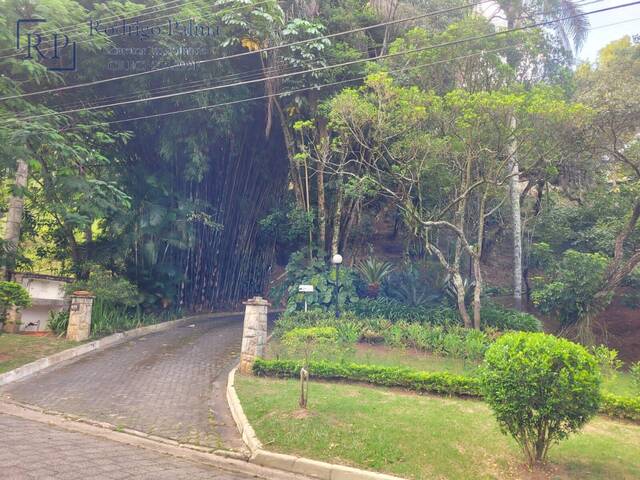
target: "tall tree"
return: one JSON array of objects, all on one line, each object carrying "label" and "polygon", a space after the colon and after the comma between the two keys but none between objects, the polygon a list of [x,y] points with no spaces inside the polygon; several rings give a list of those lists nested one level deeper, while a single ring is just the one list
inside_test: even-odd
[{"label": "tall tree", "polygon": [[[579,50],[587,36],[589,23],[586,17],[565,18],[582,12],[578,2],[573,0],[497,0],[508,29],[522,27],[527,21],[556,20],[552,28],[567,49],[573,48]],[[511,223],[513,238],[513,293],[515,304],[518,308],[522,308],[523,278],[522,272],[523,252],[520,176],[517,146],[514,141],[510,148],[510,177],[509,186],[511,210]],[[509,51],[506,55],[507,62],[515,71],[522,58],[517,51]],[[511,117],[512,128],[517,128],[515,115]]]}]

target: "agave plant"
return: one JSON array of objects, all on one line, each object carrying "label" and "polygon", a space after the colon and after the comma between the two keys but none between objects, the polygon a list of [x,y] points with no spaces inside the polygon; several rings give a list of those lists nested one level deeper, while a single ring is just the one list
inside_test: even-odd
[{"label": "agave plant", "polygon": [[381,284],[384,280],[393,270],[393,266],[391,263],[379,260],[373,257],[370,257],[356,264],[356,269],[360,274],[362,279],[367,285],[367,295],[372,298],[376,298],[379,293]]},{"label": "agave plant", "polygon": [[[455,305],[457,302],[457,289],[455,285],[451,276],[448,274],[443,283],[442,289],[444,294],[452,305]],[[462,288],[463,286],[465,305],[468,305],[471,301],[473,294],[473,290],[475,286],[475,281],[470,281],[464,278]]]}]

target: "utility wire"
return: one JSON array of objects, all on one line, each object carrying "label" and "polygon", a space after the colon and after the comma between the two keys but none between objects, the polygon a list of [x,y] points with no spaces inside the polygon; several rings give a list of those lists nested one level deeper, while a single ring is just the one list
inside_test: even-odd
[{"label": "utility wire", "polygon": [[[481,1],[460,6],[446,8],[421,14],[406,18],[392,20],[372,25],[315,37],[288,43],[230,55],[196,61],[194,65],[240,58],[249,55],[265,53],[280,49],[350,34],[364,31],[375,28],[413,21],[425,18],[468,8],[472,8],[485,3],[490,2],[494,0],[481,0]],[[172,65],[140,72],[83,83],[9,96],[0,97],[0,101],[17,98],[21,98],[67,90],[102,84],[119,80],[127,79],[172,69],[179,68],[181,65]]]},{"label": "utility wire", "polygon": [[[167,92],[176,87],[180,87],[176,91],[189,87],[212,85],[215,80],[209,79],[197,79],[189,82],[162,86],[135,92],[130,92],[123,95],[114,95],[97,99],[93,99],[94,104],[88,99],[77,102],[63,104],[65,109],[76,108],[82,106],[97,106],[100,102],[131,99],[141,94],[146,95],[150,95]],[[267,75],[271,72],[289,72],[295,70],[295,66],[283,67],[282,64],[266,68],[260,68],[226,75],[215,79],[216,84],[223,83],[237,79],[249,79],[256,78],[257,75]],[[602,2],[602,0],[592,0],[581,4],[581,6]],[[537,12],[532,15],[534,17],[547,14],[550,12]],[[381,46],[381,44],[371,46],[369,50],[377,48]],[[54,107],[61,108],[60,103]]]},{"label": "utility wire", "polygon": [[402,55],[420,52],[453,45],[457,45],[471,41],[506,35],[516,32],[549,25],[570,19],[618,9],[640,4],[640,0],[623,4],[549,20],[535,23],[520,27],[498,31],[488,34],[469,37],[439,44],[433,45],[386,54],[373,58],[358,59],[337,64],[312,68],[296,72],[277,75],[252,80],[235,82],[230,84],[220,85],[204,88],[144,98],[113,103],[105,105],[60,111],[56,111],[48,113],[17,118],[9,120],[18,120],[27,121],[56,115],[65,115],[82,111],[90,111],[107,108],[138,103],[144,103],[152,101],[217,90],[238,86],[253,84],[267,81],[284,79],[293,76],[324,71],[334,68],[343,67],[386,58],[392,58]]},{"label": "utility wire", "polygon": [[[251,5],[243,5],[225,10],[221,10],[207,14],[203,14],[203,19],[208,20],[217,16],[226,14],[235,11],[244,9],[248,7],[254,7],[268,2],[270,0],[264,0]],[[122,33],[114,33],[110,35],[104,35],[100,34],[99,38],[100,40],[107,39],[109,40],[115,37],[126,36],[124,32]],[[175,14],[170,14],[162,16],[138,21],[138,25],[145,22],[171,17]],[[8,58],[16,57],[22,54],[22,52],[11,53],[0,57],[1,60]],[[79,40],[74,43],[80,44],[92,41],[95,39],[91,37],[85,39]],[[148,26],[145,28],[150,29],[161,26],[161,24],[154,25]],[[44,50],[50,50],[54,47],[50,47]],[[51,30],[54,34],[57,30]]]}]

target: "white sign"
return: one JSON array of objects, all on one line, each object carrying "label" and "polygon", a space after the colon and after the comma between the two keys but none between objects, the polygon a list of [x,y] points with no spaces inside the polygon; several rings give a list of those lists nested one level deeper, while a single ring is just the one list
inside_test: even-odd
[{"label": "white sign", "polygon": [[299,292],[302,293],[310,293],[314,291],[314,286],[312,285],[299,285]]}]

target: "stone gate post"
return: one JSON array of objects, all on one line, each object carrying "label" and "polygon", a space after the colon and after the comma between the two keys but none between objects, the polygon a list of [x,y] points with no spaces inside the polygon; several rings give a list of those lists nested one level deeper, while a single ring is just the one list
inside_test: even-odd
[{"label": "stone gate post", "polygon": [[243,334],[239,372],[250,375],[255,358],[263,356],[264,354],[267,336],[267,318],[268,308],[271,304],[259,295],[244,302],[245,308]]},{"label": "stone gate post", "polygon": [[95,297],[89,292],[83,291],[75,291],[71,296],[71,302],[69,314],[69,319],[66,336],[67,339],[75,341],[83,341],[89,338],[91,329],[91,319],[93,302]]}]

